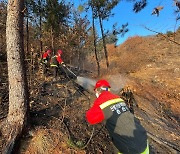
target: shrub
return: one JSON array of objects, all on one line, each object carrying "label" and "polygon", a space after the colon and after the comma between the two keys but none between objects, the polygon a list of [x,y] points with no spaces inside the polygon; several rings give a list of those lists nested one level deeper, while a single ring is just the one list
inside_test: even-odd
[{"label": "shrub", "polygon": [[173,32],[171,31],[167,31],[167,33],[166,33],[168,37],[172,36],[173,34]]}]

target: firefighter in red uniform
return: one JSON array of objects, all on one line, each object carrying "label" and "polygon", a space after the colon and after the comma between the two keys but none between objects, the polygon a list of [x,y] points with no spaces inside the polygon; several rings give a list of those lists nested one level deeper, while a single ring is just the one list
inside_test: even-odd
[{"label": "firefighter in red uniform", "polygon": [[123,99],[122,99],[117,95],[111,93],[110,90],[110,84],[105,80],[100,80],[96,83],[94,91],[95,89],[97,99],[95,100],[93,105],[86,113],[86,118],[89,123],[93,125],[93,124],[97,124],[103,121],[105,121],[105,126],[108,131],[114,145],[114,152],[115,154],[119,153],[132,154],[149,154],[149,148],[147,140],[147,133],[146,131],[140,123],[140,121],[134,117],[134,115],[130,112]]},{"label": "firefighter in red uniform", "polygon": [[58,64],[60,64],[64,66],[65,66],[64,62],[61,57],[62,53],[63,53],[62,50],[59,49],[57,52],[57,58],[56,58],[58,62]]},{"label": "firefighter in red uniform", "polygon": [[43,69],[43,73],[46,74],[47,73],[48,63],[50,60],[51,53],[52,51],[51,50],[47,50],[47,51],[43,53],[42,57]]},{"label": "firefighter in red uniform", "polygon": [[54,78],[56,78],[58,73],[58,69],[60,69],[61,72],[62,70],[61,65],[64,66],[65,66],[65,65],[61,57],[62,53],[62,50],[59,49],[57,52],[57,54],[51,58],[51,62],[50,66],[53,68],[54,72],[53,75],[54,73]]}]

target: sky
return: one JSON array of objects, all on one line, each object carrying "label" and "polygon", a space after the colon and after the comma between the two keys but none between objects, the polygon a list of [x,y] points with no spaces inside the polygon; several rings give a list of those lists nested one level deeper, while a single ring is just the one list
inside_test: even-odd
[{"label": "sky", "polygon": [[[112,18],[111,16],[108,21],[104,21],[103,23],[105,31],[106,30],[111,30],[114,23],[117,23],[117,27],[121,27],[121,25],[127,23],[128,21],[128,26],[129,32],[124,35],[126,36],[122,37],[118,36],[118,40],[117,45],[118,45],[124,42],[128,37],[139,36],[144,36],[155,35],[156,33],[150,31],[144,28],[143,26],[145,26],[152,30],[163,33],[165,33],[168,31],[174,31],[175,27],[177,29],[180,25],[180,21],[179,23],[178,21],[176,25],[176,13],[175,15],[174,11],[176,7],[174,5],[173,0],[148,0],[148,4],[147,5],[143,10],[138,13],[135,13],[132,11],[133,7],[133,3],[128,2],[124,0],[119,1],[121,2],[111,11],[115,14]],[[161,6],[165,7],[161,11],[159,17],[155,15],[151,15],[153,8],[158,7],[156,6]],[[72,1],[76,4],[74,5],[77,6],[82,3],[82,0],[74,0]],[[100,30],[98,21],[95,22],[96,27],[100,34]],[[89,18],[90,20],[90,15]]]}]

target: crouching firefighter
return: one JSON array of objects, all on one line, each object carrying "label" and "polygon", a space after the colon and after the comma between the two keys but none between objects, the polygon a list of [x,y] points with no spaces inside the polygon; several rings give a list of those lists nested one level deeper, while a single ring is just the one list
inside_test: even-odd
[{"label": "crouching firefighter", "polygon": [[140,123],[140,121],[134,117],[134,115],[130,112],[123,99],[122,99],[117,95],[111,93],[110,90],[110,84],[105,80],[99,80],[96,84],[94,89],[97,98],[94,102],[93,106],[86,112],[86,118],[89,123],[93,125],[101,122],[104,121],[105,123],[106,128],[108,131],[114,146],[114,153],[117,154],[123,153],[126,154],[149,154],[149,146],[147,140],[147,133],[146,131]]}]

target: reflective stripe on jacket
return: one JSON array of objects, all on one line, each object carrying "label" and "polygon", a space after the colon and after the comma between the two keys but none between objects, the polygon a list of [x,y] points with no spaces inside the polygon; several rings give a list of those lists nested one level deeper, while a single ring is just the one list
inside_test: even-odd
[{"label": "reflective stripe on jacket", "polygon": [[115,99],[120,97],[119,96],[109,93],[111,92],[103,91],[105,92],[101,93],[99,97],[94,101],[93,105],[86,113],[86,117],[87,121],[91,124],[95,124],[99,123],[103,121],[105,117],[104,118],[104,114],[101,108],[100,109],[100,105],[109,100]]},{"label": "reflective stripe on jacket", "polygon": [[[147,140],[147,145],[145,150],[141,153],[139,154],[149,154],[149,144]],[[119,152],[118,152],[118,154],[124,154]]]},{"label": "reflective stripe on jacket", "polygon": [[56,58],[58,57],[56,55],[51,58],[50,66],[53,67],[58,67],[58,63]]}]

